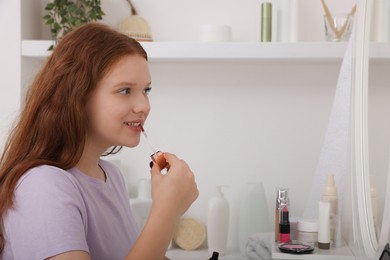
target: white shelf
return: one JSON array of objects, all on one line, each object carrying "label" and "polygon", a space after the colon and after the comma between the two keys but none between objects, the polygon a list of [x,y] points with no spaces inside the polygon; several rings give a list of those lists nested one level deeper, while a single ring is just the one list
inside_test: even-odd
[{"label": "white shelf", "polygon": [[[183,260],[181,259],[190,260],[203,260],[210,259],[211,255],[209,254],[207,249],[201,249],[189,251],[177,248],[172,249],[168,250],[166,256],[170,258],[172,260]],[[243,256],[238,252],[233,252],[229,251],[224,257],[220,255],[218,259],[223,260],[248,260],[248,258],[244,256]]]},{"label": "white shelf", "polygon": [[[249,42],[212,43],[174,43],[165,42],[161,43],[148,43],[142,44],[153,60],[160,61],[175,60],[194,61],[234,61],[238,62],[243,61],[247,62],[252,61],[279,61],[302,60],[340,60],[343,56],[346,45],[345,43],[336,44],[322,43],[271,43]],[[323,51],[325,48],[327,51]]]},{"label": "white shelf", "polygon": [[[150,62],[198,62],[216,62],[221,61],[248,62],[253,61],[257,62],[262,61],[276,61],[280,62],[297,61],[336,62],[342,60],[347,44],[344,42],[340,43],[322,42],[278,43],[242,42],[214,43],[186,42],[144,42],[142,44],[148,54]],[[22,40],[22,57],[44,58],[51,54],[47,50],[53,41],[33,40]],[[377,61],[390,61],[390,43],[372,43],[371,48],[371,58]]]},{"label": "white shelf", "polygon": [[[272,253],[272,259],[275,260],[335,260],[355,260],[355,257],[349,247],[348,247],[344,241],[342,246],[338,248],[332,248],[328,250],[321,250],[316,247],[313,253],[309,254],[292,254],[284,253],[280,252],[278,248],[276,243],[273,244]],[[208,259],[212,256],[209,254],[207,249],[202,249],[190,251],[183,250],[178,248],[173,248],[168,250],[166,255],[173,260],[179,260],[183,259],[190,260]],[[249,257],[243,256],[237,251],[228,251],[225,256],[219,256],[219,259],[224,260],[247,260]]]}]

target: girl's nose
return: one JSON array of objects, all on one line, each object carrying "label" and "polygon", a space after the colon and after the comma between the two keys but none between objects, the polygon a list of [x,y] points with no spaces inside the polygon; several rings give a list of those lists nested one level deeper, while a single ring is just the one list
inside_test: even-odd
[{"label": "girl's nose", "polygon": [[136,113],[143,113],[148,114],[150,110],[150,107],[149,98],[146,96],[143,95],[138,97],[137,98],[134,103],[133,108],[133,112]]}]

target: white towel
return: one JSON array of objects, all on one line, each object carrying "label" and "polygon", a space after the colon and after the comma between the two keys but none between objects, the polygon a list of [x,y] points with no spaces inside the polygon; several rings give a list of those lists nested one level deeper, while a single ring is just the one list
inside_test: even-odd
[{"label": "white towel", "polygon": [[246,251],[247,255],[250,260],[271,260],[271,256],[272,236],[273,232],[267,232],[263,233],[256,233],[248,237],[248,238],[246,246]]}]

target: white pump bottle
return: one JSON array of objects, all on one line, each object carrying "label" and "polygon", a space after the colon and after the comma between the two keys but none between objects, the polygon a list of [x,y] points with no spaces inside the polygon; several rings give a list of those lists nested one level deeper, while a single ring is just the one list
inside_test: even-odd
[{"label": "white pump bottle", "polygon": [[208,204],[207,230],[207,237],[209,253],[210,255],[214,252],[218,252],[220,256],[221,255],[225,255],[227,248],[227,242],[229,227],[229,205],[222,191],[222,186],[217,186],[217,191],[215,197],[211,198]]}]

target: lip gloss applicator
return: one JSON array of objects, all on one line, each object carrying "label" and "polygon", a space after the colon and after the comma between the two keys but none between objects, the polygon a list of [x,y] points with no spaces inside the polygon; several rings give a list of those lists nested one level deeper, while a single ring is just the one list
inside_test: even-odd
[{"label": "lip gloss applicator", "polygon": [[158,164],[161,170],[166,168],[167,170],[169,169],[169,165],[165,158],[163,153],[161,151],[157,151],[154,147],[155,146],[151,145],[150,141],[147,134],[146,134],[145,130],[141,124],[140,126],[141,130],[147,142],[153,153],[150,157],[151,157],[152,161]]},{"label": "lip gloss applicator", "polygon": [[150,147],[153,152],[153,154],[157,154],[158,151],[151,145],[149,138],[144,129],[142,125],[140,125],[141,130],[144,136],[146,141],[147,141],[148,146]]}]

